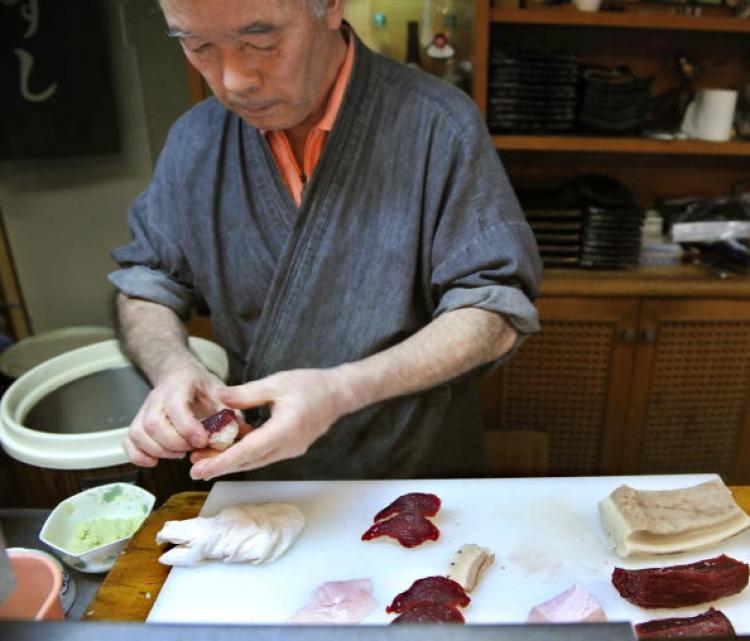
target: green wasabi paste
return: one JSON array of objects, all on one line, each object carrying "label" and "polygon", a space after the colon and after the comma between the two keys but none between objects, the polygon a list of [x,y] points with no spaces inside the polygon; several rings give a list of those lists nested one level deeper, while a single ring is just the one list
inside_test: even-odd
[{"label": "green wasabi paste", "polygon": [[81,554],[100,546],[108,544],[131,535],[141,523],[143,517],[132,517],[130,518],[95,518],[78,523],[73,537],[69,545],[69,550],[75,554]]}]

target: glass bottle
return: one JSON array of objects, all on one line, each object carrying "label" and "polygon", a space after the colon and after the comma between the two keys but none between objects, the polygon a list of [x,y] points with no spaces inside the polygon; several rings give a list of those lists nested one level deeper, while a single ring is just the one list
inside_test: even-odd
[{"label": "glass bottle", "polygon": [[416,21],[409,21],[407,24],[407,51],[405,61],[407,66],[423,69],[423,65],[421,60],[419,36],[419,23]]}]

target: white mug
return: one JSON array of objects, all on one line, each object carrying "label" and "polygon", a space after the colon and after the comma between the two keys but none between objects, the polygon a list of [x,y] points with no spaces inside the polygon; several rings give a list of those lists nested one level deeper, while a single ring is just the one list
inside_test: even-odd
[{"label": "white mug", "polygon": [[596,12],[599,10],[602,0],[574,0],[574,4],[579,11],[588,12]]},{"label": "white mug", "polygon": [[691,138],[710,141],[725,141],[730,140],[737,98],[737,91],[724,89],[704,89],[699,91],[694,100],[689,104],[684,116],[680,130]]}]

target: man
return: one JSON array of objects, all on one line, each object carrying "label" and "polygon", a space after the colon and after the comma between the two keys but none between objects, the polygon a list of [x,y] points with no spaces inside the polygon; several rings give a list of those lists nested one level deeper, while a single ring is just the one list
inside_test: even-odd
[{"label": "man", "polygon": [[[256,478],[362,478],[481,475],[483,434],[470,372],[499,359],[539,326],[532,303],[541,269],[536,246],[474,104],[464,94],[434,78],[370,52],[342,20],[343,0],[160,0],[168,26],[216,96],[193,108],[175,124],[157,165],[153,181],[130,209],[131,242],[112,253],[121,268],[109,276],[120,291],[117,301],[121,335],[127,351],[155,387],[131,425],[123,447],[134,464],[147,466],[191,452],[191,477],[205,479],[252,469]],[[226,387],[189,352],[182,322],[196,305],[209,308],[215,334],[229,354],[232,387]],[[222,454],[206,449],[207,438],[198,419],[224,406],[249,410],[255,428]]]}]

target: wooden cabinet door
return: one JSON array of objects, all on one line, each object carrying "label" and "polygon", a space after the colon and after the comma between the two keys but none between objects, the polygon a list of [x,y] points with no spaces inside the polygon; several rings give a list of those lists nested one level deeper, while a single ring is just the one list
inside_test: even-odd
[{"label": "wooden cabinet door", "polygon": [[643,302],[634,378],[624,451],[624,473],[675,473],[718,472],[729,483],[750,483],[750,301],[685,299]]},{"label": "wooden cabinet door", "polygon": [[[570,475],[615,474],[619,472],[623,431],[635,352],[635,342],[639,305],[639,299],[616,299],[549,298],[538,301],[542,325],[542,332],[529,338],[516,355],[503,367],[481,382],[479,388],[489,445],[491,473]],[[543,445],[540,441],[546,442],[547,458],[546,469],[539,469],[538,458]],[[515,459],[513,468],[505,471],[497,461]],[[528,453],[518,446],[519,440],[529,443]],[[510,450],[513,457],[503,455]]]}]

